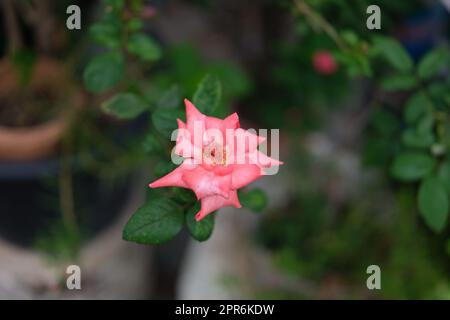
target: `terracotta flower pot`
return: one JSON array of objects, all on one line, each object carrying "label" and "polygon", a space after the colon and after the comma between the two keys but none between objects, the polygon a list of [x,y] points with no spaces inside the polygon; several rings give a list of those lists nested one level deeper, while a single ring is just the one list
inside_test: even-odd
[{"label": "terracotta flower pot", "polygon": [[[81,103],[80,97],[61,64],[53,59],[45,58],[38,58],[34,65],[25,88],[21,81],[18,71],[11,61],[5,59],[0,61],[0,110],[7,111],[16,107],[16,112],[21,115],[22,110],[14,105],[14,101],[20,100],[22,109],[27,109],[34,101],[25,97],[25,90],[50,96],[50,103],[55,103],[50,108],[55,111],[53,117],[40,122],[36,119],[30,124],[15,126],[5,123],[0,114],[0,160],[16,161],[35,160],[48,156],[54,151],[68,126],[70,110],[65,106],[59,106],[63,100],[69,105],[76,106]],[[36,117],[41,116],[37,113]]]},{"label": "terracotta flower pot", "polygon": [[47,156],[53,152],[61,138],[67,126],[67,119],[61,118],[44,124],[26,128],[11,128],[0,126],[0,160],[31,160],[41,158]]}]

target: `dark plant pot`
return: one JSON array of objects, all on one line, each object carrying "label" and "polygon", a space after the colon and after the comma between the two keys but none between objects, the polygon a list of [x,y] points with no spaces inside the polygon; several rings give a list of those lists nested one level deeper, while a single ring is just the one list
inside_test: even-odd
[{"label": "dark plant pot", "polygon": [[[61,220],[59,186],[59,173],[60,165],[57,158],[28,162],[0,162],[0,237],[15,244],[26,247],[33,246],[38,238],[47,234],[52,226]],[[80,170],[75,167],[72,177],[73,181],[73,194],[75,201],[75,211],[81,224],[81,230],[87,238],[91,238],[117,219],[130,194],[130,179],[126,179],[113,185],[107,184],[95,175]]]}]

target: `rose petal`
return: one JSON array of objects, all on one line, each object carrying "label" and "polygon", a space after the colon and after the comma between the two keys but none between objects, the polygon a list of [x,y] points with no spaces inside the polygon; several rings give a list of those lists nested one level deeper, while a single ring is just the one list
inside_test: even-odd
[{"label": "rose petal", "polygon": [[225,198],[229,197],[230,186],[231,182],[231,175],[221,176],[217,175],[213,172],[207,170],[200,166],[199,166],[193,170],[187,171],[183,174],[182,178],[186,185],[193,190],[197,197],[197,199],[201,199],[213,195],[220,195]]},{"label": "rose petal", "polygon": [[247,154],[247,156],[249,163],[259,165],[257,166],[266,167],[277,166],[285,164],[283,162],[269,157],[265,154],[257,150],[254,151],[254,152]]},{"label": "rose petal", "polygon": [[186,159],[182,164],[166,175],[159,179],[149,184],[149,187],[153,188],[173,186],[176,187],[190,188],[188,186],[182,178],[184,173],[192,170],[197,167],[192,161],[191,159]]},{"label": "rose petal", "polygon": [[236,191],[231,191],[228,200],[218,195],[206,197],[201,200],[201,210],[197,213],[195,217],[196,221],[199,221],[205,217],[205,216],[222,207],[229,206],[233,206],[237,208],[242,208],[238,198]]},{"label": "rose petal", "polygon": [[237,129],[236,129],[234,133],[235,137],[235,146],[234,150],[241,152],[239,153],[246,152],[252,152],[256,150],[258,146],[266,140],[264,137],[256,135],[246,130],[239,128]]},{"label": "rose petal", "polygon": [[245,186],[259,178],[264,174],[262,172],[258,165],[252,164],[246,164],[242,165],[234,165],[234,166],[231,176],[231,188],[236,190]]}]

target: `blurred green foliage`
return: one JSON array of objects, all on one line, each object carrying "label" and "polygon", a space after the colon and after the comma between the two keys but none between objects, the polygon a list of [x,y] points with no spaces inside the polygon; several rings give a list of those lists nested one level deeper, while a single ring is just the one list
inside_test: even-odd
[{"label": "blurred green foliage", "polygon": [[[362,107],[369,113],[367,124],[360,136],[362,141],[360,159],[365,171],[378,176],[376,184],[361,183],[362,190],[343,203],[334,203],[329,190],[333,184],[333,174],[322,170],[319,175],[328,177],[329,186],[320,185],[320,179],[307,171],[311,169],[307,154],[290,151],[296,174],[295,181],[306,181],[303,185],[297,182],[289,203],[267,214],[261,224],[257,240],[273,253],[274,263],[293,284],[287,288],[258,288],[257,297],[294,298],[316,298],[326,296],[327,290],[337,289],[336,298],[448,298],[450,293],[448,269],[449,257],[445,247],[449,237],[449,208],[448,173],[450,104],[448,100],[450,56],[447,46],[437,46],[418,61],[414,61],[403,45],[391,35],[398,19],[424,8],[420,1],[403,2],[381,1],[325,1],[298,1],[300,6],[285,3],[297,16],[295,40],[279,44],[271,78],[262,84],[264,88],[275,88],[252,103],[263,105],[264,114],[259,119],[270,125],[300,131],[294,139],[301,139],[306,132],[325,130],[324,121],[329,120],[329,114],[337,114],[336,109],[345,106],[345,99],[354,95],[355,82],[367,81],[370,100]],[[325,50],[332,54],[340,65],[338,72],[326,76],[318,74],[314,68],[311,57],[319,50]],[[370,32],[361,21],[369,4],[379,4],[382,8],[382,30]],[[367,277],[365,268],[372,264],[380,265],[382,272],[382,291],[370,293],[365,286]],[[303,3],[309,7],[304,11]]]},{"label": "blurred green foliage", "polygon": [[[139,141],[142,152],[135,153],[129,149],[125,156],[136,159],[148,158],[155,170],[154,175],[161,176],[174,168],[170,160],[172,144],[170,136],[177,127],[176,119],[186,119],[181,103],[185,97],[190,98],[201,111],[209,115],[224,116],[229,114],[229,107],[233,100],[248,93],[251,88],[250,82],[244,72],[231,63],[222,61],[206,61],[191,45],[179,45],[164,49],[155,38],[141,30],[144,24],[140,16],[140,12],[144,4],[141,0],[131,1],[105,1],[105,10],[103,16],[89,28],[92,39],[106,51],[92,58],[85,69],[83,77],[86,88],[93,93],[108,93],[108,97],[101,104],[102,111],[118,120],[129,121],[139,118],[146,118],[147,125],[144,134],[134,137]],[[176,189],[149,193],[148,199],[127,223],[123,231],[123,239],[144,244],[158,244],[171,240],[185,225],[194,239],[204,241],[210,237],[214,226],[214,214],[199,222],[193,219],[193,208],[198,208],[192,195]],[[264,203],[260,202],[257,207],[258,211]],[[157,63],[165,67],[159,69]]]}]

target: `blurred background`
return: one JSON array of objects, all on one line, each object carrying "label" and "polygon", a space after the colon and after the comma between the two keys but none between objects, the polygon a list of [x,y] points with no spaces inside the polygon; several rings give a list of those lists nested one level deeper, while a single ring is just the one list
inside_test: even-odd
[{"label": "blurred background", "polygon": [[[331,0],[216,0],[96,0],[0,0],[0,298],[7,299],[108,299],[218,299],[225,298],[320,299],[450,299],[450,229],[448,219],[450,188],[450,108],[449,1]],[[237,111],[243,128],[280,128],[280,159],[286,162],[277,175],[263,178],[248,187],[244,209],[224,208],[216,215],[214,231],[208,241],[198,242],[184,229],[172,240],[156,247],[122,241],[122,229],[133,212],[144,202],[163,195],[149,191],[146,184],[174,168],[170,161],[170,133],[176,125],[176,117],[183,117],[182,99],[191,97],[206,74],[221,80],[222,98],[215,115],[222,116]],[[78,264],[82,271],[82,291],[66,289],[66,266]],[[377,264],[381,270],[381,290],[368,290],[366,268]],[[69,30],[66,24],[74,11],[66,11],[71,4],[80,7],[82,28]],[[381,9],[380,29],[370,30],[366,24],[373,12],[366,9],[372,4]]]}]

